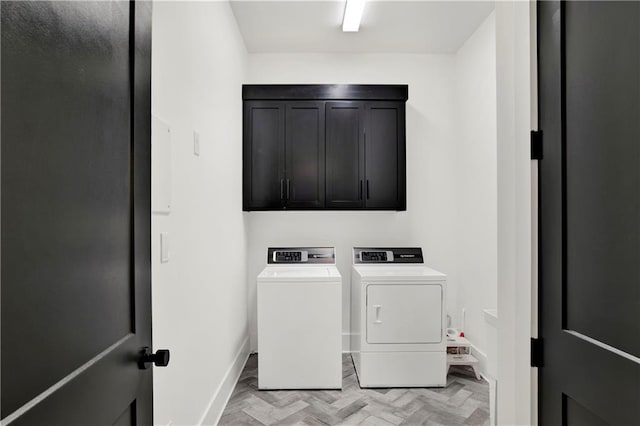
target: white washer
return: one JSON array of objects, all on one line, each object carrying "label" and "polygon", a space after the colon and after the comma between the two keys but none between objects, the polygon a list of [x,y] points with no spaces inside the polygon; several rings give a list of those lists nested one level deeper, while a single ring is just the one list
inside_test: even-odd
[{"label": "white washer", "polygon": [[352,357],[361,387],[445,387],[447,374],[445,321],[446,275],[425,266],[421,248],[354,248],[351,290],[351,345]]},{"label": "white washer", "polygon": [[342,278],[335,265],[335,248],[268,248],[267,265],[257,278],[258,372],[258,389],[342,389],[341,333],[342,313]]}]

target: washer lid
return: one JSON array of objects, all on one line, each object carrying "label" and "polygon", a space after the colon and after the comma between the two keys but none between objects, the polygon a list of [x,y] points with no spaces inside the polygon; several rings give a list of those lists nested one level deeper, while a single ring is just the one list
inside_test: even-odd
[{"label": "washer lid", "polygon": [[327,281],[336,281],[341,282],[341,276],[338,270],[335,266],[267,266],[258,276],[259,281],[283,282],[290,281],[310,282]]},{"label": "washer lid", "polygon": [[442,281],[446,280],[446,275],[440,272],[425,266],[413,265],[353,265],[354,271],[362,278],[370,281],[374,280],[385,281],[417,280],[426,281]]}]

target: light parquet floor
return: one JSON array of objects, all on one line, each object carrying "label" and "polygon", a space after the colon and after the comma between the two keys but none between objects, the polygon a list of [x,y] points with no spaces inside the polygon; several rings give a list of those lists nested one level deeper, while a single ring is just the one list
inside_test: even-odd
[{"label": "light parquet floor", "polygon": [[373,425],[377,426],[404,425],[489,425],[489,388],[487,382],[475,380],[470,371],[452,367],[446,388],[405,388],[383,389],[361,389],[358,384],[354,368],[349,355],[343,355],[343,389],[339,391],[316,390],[312,391],[260,391],[257,387],[257,355],[253,354],[249,359],[220,420],[219,425],[256,425],[260,426],[281,425]]}]

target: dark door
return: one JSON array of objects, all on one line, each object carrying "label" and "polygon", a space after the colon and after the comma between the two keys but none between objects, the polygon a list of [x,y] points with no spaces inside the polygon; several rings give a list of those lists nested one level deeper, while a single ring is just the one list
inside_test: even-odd
[{"label": "dark door", "polygon": [[1,2],[1,109],[2,113],[1,172],[1,415],[3,425],[147,425],[152,423],[152,372],[138,368],[141,347],[151,346],[150,203],[150,143],[151,3],[145,2]]},{"label": "dark door", "polygon": [[365,207],[369,209],[379,209],[404,210],[404,182],[399,181],[405,177],[404,154],[405,145],[404,124],[404,102],[373,102],[366,105],[365,113],[366,119],[364,139],[365,177]]},{"label": "dark door", "polygon": [[324,162],[325,137],[324,102],[302,102],[287,104],[285,118],[285,154],[286,158],[285,175],[286,206],[292,208],[320,208],[324,206]]},{"label": "dark door", "polygon": [[285,195],[284,157],[285,125],[285,105],[281,102],[271,102],[254,101],[245,103],[244,112],[244,169],[244,209],[278,209],[284,205]]},{"label": "dark door", "polygon": [[637,425],[640,417],[640,2],[538,1],[539,85],[540,127],[543,132],[543,157],[540,163],[540,240],[541,278],[540,329],[544,347],[543,366],[540,370],[540,425]]},{"label": "dark door", "polygon": [[326,207],[346,209],[353,208],[359,208],[363,206],[364,190],[364,151],[363,147],[364,133],[364,107],[362,102],[343,101],[345,102],[326,102]]}]

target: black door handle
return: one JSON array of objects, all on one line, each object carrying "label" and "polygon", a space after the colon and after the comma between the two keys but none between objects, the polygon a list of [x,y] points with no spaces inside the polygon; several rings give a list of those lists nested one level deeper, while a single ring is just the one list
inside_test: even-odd
[{"label": "black door handle", "polygon": [[363,182],[361,179],[359,182],[359,200],[362,200],[363,192]]},{"label": "black door handle", "polygon": [[366,196],[367,200],[370,199],[370,194],[369,181],[367,178],[366,185]]},{"label": "black door handle", "polygon": [[140,358],[138,364],[140,369],[147,369],[153,364],[158,367],[165,367],[168,365],[170,357],[170,351],[166,349],[157,350],[154,355],[149,347],[143,347],[142,349]]},{"label": "black door handle", "polygon": [[290,200],[290,181],[288,178],[286,181],[286,194],[287,200]]}]

